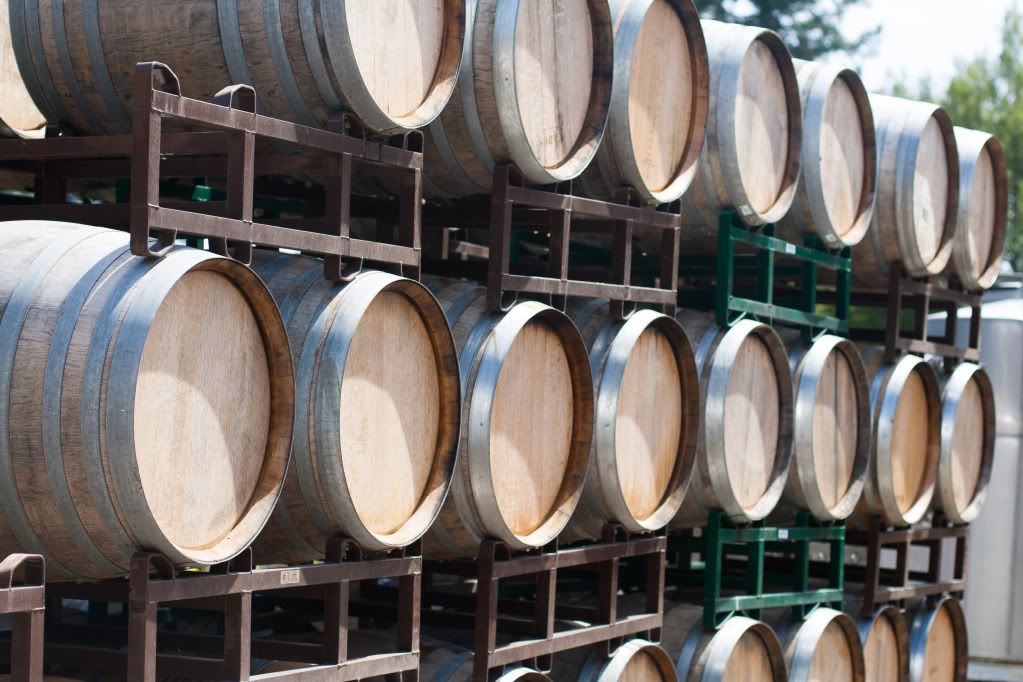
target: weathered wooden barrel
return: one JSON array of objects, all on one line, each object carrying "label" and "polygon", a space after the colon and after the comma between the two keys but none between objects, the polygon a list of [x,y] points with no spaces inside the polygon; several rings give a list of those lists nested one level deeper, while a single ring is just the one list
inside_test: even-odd
[{"label": "weathered wooden barrel", "polygon": [[405,546],[419,539],[434,521],[448,492],[457,451],[460,413],[460,387],[457,354],[444,313],[428,289],[418,282],[379,271],[364,271],[346,284],[324,280],[322,260],[257,249],[253,265],[276,299],[288,330],[296,376],[296,430],[291,467],[281,500],[254,549],[260,562],[299,562],[322,558],[328,539],[338,536],[351,538],[369,552]]},{"label": "weathered wooden barrel", "polygon": [[940,396],[936,373],[928,363],[917,356],[905,355],[892,364],[883,364],[883,351],[879,348],[867,349],[864,358],[871,383],[872,439],[870,464],[863,495],[852,520],[861,526],[868,515],[879,516],[886,525],[908,527],[921,520],[930,507],[935,492],[940,443]]},{"label": "weathered wooden barrel", "polygon": [[26,551],[44,555],[51,577],[98,579],[126,574],[133,554],[142,549],[161,552],[177,565],[224,562],[248,547],[270,515],[280,493],[290,453],[294,412],[294,383],[285,328],[271,295],[252,271],[232,260],[180,246],[159,260],[131,256],[126,233],[63,223],[23,221],[0,224],[0,448],[0,554]]},{"label": "weathered wooden barrel", "polygon": [[613,38],[608,0],[561,0],[555,4],[533,0],[468,0],[467,9],[471,39],[466,41],[455,93],[441,115],[426,130],[424,189],[428,197],[465,196],[490,191],[495,165],[509,163],[516,165],[529,183],[548,184],[573,179],[583,172],[593,158],[605,130],[610,105],[613,70]]},{"label": "weathered wooden barrel", "polygon": [[185,95],[207,99],[231,83],[252,84],[260,106],[268,115],[312,126],[325,125],[333,112],[352,111],[369,129],[380,132],[424,126],[440,113],[453,92],[466,30],[465,0],[347,0],[343,2],[241,2],[237,0],[113,0],[83,4],[51,0],[9,0],[12,38],[17,61],[32,98],[49,120],[67,123],[83,134],[129,132],[133,75],[136,62],[157,61],[165,63],[181,77]]},{"label": "weathered wooden barrel", "polygon": [[692,0],[610,0],[614,29],[614,72],[608,126],[595,158],[578,182],[584,193],[603,199],[612,198],[617,190],[630,186],[644,202],[655,204],[671,202],[682,196],[693,181],[703,145],[708,113],[709,83],[708,57],[699,16]]},{"label": "weathered wooden barrel", "polygon": [[946,598],[933,607],[922,606],[910,612],[909,652],[909,682],[966,682],[968,656],[968,641],[966,621],[960,602],[954,598]]},{"label": "weathered wooden barrel", "polygon": [[702,623],[703,607],[683,605],[670,607],[665,613],[661,645],[675,663],[679,682],[782,682],[787,680],[786,666],[780,642],[771,627],[761,622],[740,616],[733,616],[714,632],[705,632]]},{"label": "weathered wooden barrel", "polygon": [[[435,649],[421,658],[420,671],[420,679],[426,682],[468,682],[473,679],[473,651],[454,646],[448,646]],[[504,669],[495,682],[549,682],[551,678],[547,675],[538,671],[523,667],[513,667]]]},{"label": "weathered wooden barrel", "polygon": [[706,139],[695,179],[683,200],[683,220],[699,235],[716,235],[719,211],[732,208],[747,225],[756,226],[779,221],[788,212],[795,198],[801,159],[802,118],[797,77],[788,51],[780,37],[769,30],[705,20],[703,25],[710,61],[710,105]]},{"label": "weathered wooden barrel", "polygon": [[873,617],[858,620],[857,623],[864,652],[865,668],[865,682],[907,682],[909,673],[909,659],[908,626],[905,616],[900,608],[888,605],[880,608]]},{"label": "weathered wooden barrel", "polygon": [[674,663],[665,650],[655,643],[640,639],[633,639],[622,644],[606,659],[591,648],[579,648],[556,654],[550,677],[557,682],[677,682]]},{"label": "weathered wooden barrel", "polygon": [[438,518],[424,540],[424,553],[437,558],[475,556],[483,539],[497,539],[514,550],[544,546],[560,534],[574,512],[582,493],[593,433],[593,384],[585,345],[576,327],[564,313],[534,301],[520,302],[503,314],[486,310],[485,290],[472,283],[438,284],[434,290],[452,328],[459,357],[463,399],[459,456],[451,491]]},{"label": "weathered wooden barrel", "polygon": [[837,610],[819,607],[803,620],[794,620],[789,609],[773,613],[766,620],[773,625],[784,650],[789,682],[815,682],[822,679],[831,682],[864,682],[865,672],[863,648],[855,621],[849,616]]},{"label": "weathered wooden barrel", "polygon": [[789,343],[795,390],[793,453],[781,509],[810,511],[820,521],[844,520],[852,513],[861,497],[867,472],[870,450],[870,398],[865,366],[855,343],[828,334],[807,347],[800,343],[798,331],[791,336],[783,336]]},{"label": "weathered wooden barrel", "polygon": [[0,90],[4,95],[0,102],[0,135],[23,137],[41,137],[47,120],[34,103],[25,83],[18,66],[12,41],[12,30],[8,15],[8,0],[0,0],[0,17],[5,18],[0,23]]},{"label": "weathered wooden barrel", "polygon": [[890,264],[900,263],[912,277],[922,277],[937,274],[944,270],[951,256],[959,203],[959,163],[952,123],[947,113],[937,105],[871,94],[877,135],[878,161],[877,203],[867,238],[853,249],[854,279],[866,286],[885,288]]},{"label": "weathered wooden barrel", "polygon": [[962,524],[969,523],[976,519],[985,501],[994,455],[995,429],[995,399],[991,379],[985,370],[973,363],[962,363],[951,374],[941,378],[941,441],[934,504],[950,522]]},{"label": "weathered wooden barrel", "polygon": [[619,523],[632,533],[658,530],[668,524],[680,508],[692,472],[700,424],[699,386],[693,350],[677,320],[650,310],[637,311],[625,321],[613,321],[608,318],[606,301],[594,300],[575,303],[568,310],[589,349],[595,395],[594,434],[585,487],[580,503],[563,536],[572,539],[599,538],[606,522]]},{"label": "weathered wooden barrel", "polygon": [[1007,165],[1004,151],[997,138],[987,133],[956,127],[954,131],[959,159],[960,190],[956,232],[953,242],[950,270],[954,272],[965,287],[970,290],[988,289],[993,285],[1000,271],[1005,245],[1008,210],[1008,188]]},{"label": "weathered wooden barrel", "polygon": [[696,349],[696,361],[699,374],[703,419],[692,483],[673,525],[680,527],[696,527],[704,524],[708,509],[722,510],[735,521],[746,522],[764,519],[776,507],[785,487],[792,449],[793,427],[793,388],[786,350],[778,334],[769,326],[750,320],[741,321],[729,329],[718,328],[710,315],[685,311],[677,316]]},{"label": "weathered wooden barrel", "polygon": [[779,226],[790,240],[799,243],[803,234],[816,234],[829,247],[835,249],[856,245],[863,240],[870,225],[875,205],[877,182],[877,147],[874,121],[869,96],[858,74],[852,70],[818,62],[794,60],[800,88],[803,119],[801,176],[794,204]]}]

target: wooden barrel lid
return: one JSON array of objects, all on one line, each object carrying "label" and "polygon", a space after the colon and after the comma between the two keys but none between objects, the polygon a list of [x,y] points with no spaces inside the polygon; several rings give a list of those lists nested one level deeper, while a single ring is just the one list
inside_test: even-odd
[{"label": "wooden barrel lid", "polygon": [[340,401],[341,447],[345,475],[359,519],[374,533],[387,534],[401,528],[420,507],[424,491],[433,469],[440,426],[440,376],[437,357],[429,331],[417,307],[398,291],[384,291],[374,298],[357,327],[345,365]]},{"label": "wooden barrel lid", "polygon": [[490,462],[496,502],[509,528],[517,535],[528,535],[547,521],[558,497],[570,461],[574,418],[573,378],[568,357],[559,335],[543,322],[531,321],[525,325],[512,344],[499,375],[493,400],[490,437]]},{"label": "wooden barrel lid", "polygon": [[[686,31],[677,11],[668,0],[653,0],[644,16],[632,56],[629,96],[629,120],[632,144],[638,169],[646,186],[654,191],[662,191],[676,179],[690,143],[691,122],[694,115],[694,83],[692,77],[692,55]],[[667,72],[664,65],[672,65]]]},{"label": "wooden barrel lid", "polygon": [[666,682],[669,680],[653,657],[644,651],[640,651],[631,657],[624,667],[618,678],[619,682]]},{"label": "wooden barrel lid", "polygon": [[862,212],[865,172],[867,161],[862,121],[863,115],[860,104],[844,78],[836,78],[825,100],[821,134],[820,177],[827,213],[840,236],[844,236],[857,227]]},{"label": "wooden barrel lid", "polygon": [[981,152],[973,171],[968,218],[968,223],[958,228],[967,230],[968,257],[972,276],[979,279],[989,265],[992,255],[992,247],[995,241],[996,232],[1001,229],[998,207],[998,182],[996,178],[995,165],[989,147],[985,146]]},{"label": "wooden barrel lid", "polygon": [[857,681],[856,670],[853,657],[858,653],[849,638],[847,631],[837,621],[832,621],[824,630],[817,643],[816,649],[811,660],[809,680],[828,680],[828,682],[853,682]]},{"label": "wooden barrel lid", "polygon": [[0,92],[5,93],[0,103],[0,123],[18,135],[35,137],[41,135],[46,122],[45,117],[36,106],[26,87],[17,63],[12,42],[11,23],[8,17],[8,2],[5,0],[0,6],[4,21],[0,21]]},{"label": "wooden barrel lid", "polygon": [[892,427],[892,482],[899,511],[904,514],[916,504],[929,478],[929,470],[935,466],[932,455],[931,408],[926,387],[919,371],[914,370],[907,378],[898,400]]},{"label": "wooden barrel lid", "polygon": [[248,509],[263,466],[270,418],[271,389],[268,362],[260,327],[246,299],[231,280],[214,272],[203,270],[186,273],[167,294],[148,333],[138,373],[134,418],[134,442],[142,488],[158,525],[170,541],[182,548],[204,548],[214,545],[235,528]]},{"label": "wooden barrel lid", "polygon": [[752,680],[760,680],[769,681],[774,680],[774,669],[771,662],[770,652],[762,637],[756,631],[748,630],[738,639],[725,667],[721,682],[748,682]]},{"label": "wooden barrel lid", "polygon": [[657,327],[650,326],[640,335],[626,363],[621,385],[615,435],[618,475],[628,509],[639,520],[646,519],[660,507],[671,484],[679,456],[679,446],[683,431],[683,384],[676,356],[669,339]]},{"label": "wooden barrel lid", "polygon": [[589,111],[593,83],[594,45],[589,0],[562,0],[553,4],[548,0],[520,0],[515,35],[514,55],[515,63],[515,87],[518,109],[529,147],[542,167],[557,167],[572,155],[585,125]]},{"label": "wooden barrel lid", "polygon": [[864,644],[864,650],[866,677],[867,682],[904,682],[904,663],[907,652],[903,651],[899,635],[894,624],[890,618],[884,615],[880,615],[873,621]]},{"label": "wooden barrel lid", "polygon": [[855,374],[849,360],[844,353],[834,351],[828,356],[820,373],[813,415],[814,471],[823,502],[830,509],[839,504],[847,493],[851,484],[859,445],[859,412],[857,402],[854,398],[856,387]]},{"label": "wooden barrel lid", "polygon": [[766,213],[777,203],[785,181],[788,167],[790,105],[783,74],[774,54],[763,39],[756,39],[743,58],[735,105],[735,135],[740,178],[747,192],[752,208],[759,213]]},{"label": "wooden barrel lid", "polygon": [[974,377],[967,384],[960,398],[956,413],[954,434],[952,444],[952,467],[953,501],[957,509],[964,510],[971,504],[975,496],[981,473],[985,448],[985,426],[988,421],[985,416],[984,400],[977,381]]},{"label": "wooden barrel lid", "polygon": [[913,212],[916,237],[923,262],[929,262],[936,258],[943,243],[949,199],[949,164],[945,134],[937,117],[932,116],[927,122],[921,135],[917,153],[913,191]]},{"label": "wooden barrel lid", "polygon": [[738,502],[744,509],[751,510],[756,506],[772,483],[778,442],[781,409],[778,379],[770,350],[759,336],[750,335],[744,341],[735,359],[728,382],[724,413],[725,433],[725,464]]},{"label": "wooden barrel lid", "polygon": [[343,4],[354,57],[370,95],[389,117],[399,119],[414,115],[433,92],[445,42],[447,13],[444,0],[347,0]]},{"label": "wooden barrel lid", "polygon": [[947,606],[943,603],[935,615],[928,633],[924,655],[924,668],[921,682],[957,682],[956,674],[957,666],[956,658],[958,649],[956,628]]}]

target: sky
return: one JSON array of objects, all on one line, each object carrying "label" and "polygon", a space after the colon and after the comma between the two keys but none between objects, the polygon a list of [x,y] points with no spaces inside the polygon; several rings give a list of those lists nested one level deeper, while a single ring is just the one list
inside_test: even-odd
[{"label": "sky", "polygon": [[894,82],[901,81],[914,86],[923,78],[929,76],[939,92],[953,75],[957,61],[968,61],[981,54],[995,55],[999,47],[1002,22],[1005,12],[1016,0],[867,0],[863,5],[848,11],[844,28],[851,34],[857,34],[880,23],[883,27],[874,55],[864,54],[855,60],[866,85],[871,91],[888,90]]}]

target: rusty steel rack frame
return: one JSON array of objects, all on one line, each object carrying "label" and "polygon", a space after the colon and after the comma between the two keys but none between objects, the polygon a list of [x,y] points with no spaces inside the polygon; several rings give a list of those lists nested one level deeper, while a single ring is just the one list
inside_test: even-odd
[{"label": "rusty steel rack frame", "polygon": [[[543,189],[527,187],[519,170],[512,165],[502,164],[495,167],[491,194],[425,207],[424,224],[430,228],[483,228],[488,230],[488,245],[466,246],[474,256],[486,258],[487,304],[492,311],[506,310],[522,294],[545,298],[555,307],[564,309],[567,297],[605,298],[611,300],[611,316],[626,316],[639,304],[653,306],[672,316],[676,307],[681,220],[677,205],[658,207],[633,206],[631,190],[616,191],[614,202],[574,196],[571,182]],[[593,280],[574,279],[570,273],[570,236],[583,232],[611,235],[612,243],[608,275]],[[517,274],[512,272],[512,233],[521,229],[549,231],[550,256],[544,273]],[[636,286],[632,282],[633,234],[637,227],[661,232],[659,287]]]},{"label": "rusty steel rack frame", "polygon": [[[868,530],[848,530],[847,545],[865,547],[866,566],[845,565],[847,576],[850,580],[864,585],[861,617],[871,617],[877,606],[888,603],[897,603],[904,606],[907,600],[926,598],[932,601],[944,595],[951,595],[962,599],[965,588],[969,525],[950,525],[938,517],[931,526],[905,529],[885,528],[880,519],[873,519]],[[955,550],[951,579],[943,579],[943,545],[945,540],[954,540]],[[910,551],[913,546],[925,548],[928,552],[927,569],[919,572],[911,570]],[[896,567],[892,570],[882,568],[882,551],[892,548],[896,554]]]},{"label": "rusty steel rack frame", "polygon": [[[344,113],[331,120],[330,130],[308,127],[257,114],[254,89],[240,84],[222,89],[211,103],[182,96],[178,77],[164,63],[148,62],[136,65],[133,87],[132,133],[126,135],[60,136],[34,140],[0,140],[0,166],[35,173],[36,203],[0,206],[0,220],[49,219],[100,225],[130,230],[132,254],[154,258],[165,254],[180,235],[209,239],[212,251],[249,263],[252,245],[292,249],[325,257],[325,277],[333,280],[344,279],[360,268],[364,260],[398,265],[410,276],[418,279],[421,262],[422,135],[416,131],[384,141],[369,140],[357,119]],[[358,239],[350,235],[353,167],[366,166],[398,174],[397,244]],[[297,218],[270,224],[253,219],[255,176],[310,174],[325,177],[324,218]],[[126,204],[67,204],[68,178],[111,178],[130,177],[130,201]],[[160,178],[204,176],[226,177],[226,201],[214,202],[161,201]],[[163,130],[164,118],[188,127],[198,127],[198,131]]]},{"label": "rusty steel rack frame", "polygon": [[[639,636],[658,642],[663,621],[663,600],[667,539],[662,535],[629,537],[620,526],[607,526],[601,540],[593,544],[564,548],[559,548],[556,541],[533,553],[513,553],[500,541],[485,540],[476,560],[430,561],[426,563],[427,585],[432,574],[454,575],[477,580],[475,596],[464,597],[424,590],[423,617],[427,622],[471,629],[473,636],[473,682],[486,682],[495,672],[509,665],[524,663],[539,670],[550,670],[553,654],[570,649],[596,645],[601,656],[608,657],[624,639]],[[642,614],[619,616],[617,600],[620,562],[624,559],[643,560],[646,565],[645,609]],[[559,569],[597,570],[598,604],[593,607],[557,603]],[[509,602],[499,599],[500,580],[532,577],[535,581],[534,599]],[[567,630],[555,631],[556,616],[587,621],[590,625]],[[516,641],[498,646],[498,625],[516,635]],[[432,605],[450,610],[431,609]]]},{"label": "rusty steel rack frame", "polygon": [[[212,567],[208,573],[177,571],[163,555],[142,552],[133,557],[128,579],[93,583],[55,583],[48,585],[51,600],[74,599],[124,604],[128,615],[126,648],[119,644],[117,634],[123,639],[124,629],[94,626],[74,627],[59,622],[59,608],[47,625],[46,662],[84,668],[123,672],[133,682],[155,682],[158,662],[162,672],[244,682],[268,679],[313,682],[321,680],[354,680],[375,676],[399,674],[404,682],[418,680],[420,608],[423,562],[418,544],[406,549],[401,556],[366,559],[354,541],[336,538],[328,543],[325,563],[277,568],[254,568],[251,550],[229,563]],[[351,582],[397,579],[397,653],[348,658],[349,604]],[[252,638],[252,593],[287,594],[289,590],[307,594],[311,588],[323,589],[324,639],[322,645]],[[157,609],[159,605],[224,611],[224,635],[219,637],[160,632],[160,639],[194,653],[158,653]],[[284,673],[250,674],[251,654],[315,665]]]},{"label": "rusty steel rack frame", "polygon": [[[46,586],[45,562],[42,556],[31,554],[11,554],[0,562],[0,613],[11,616],[10,657],[10,679],[14,682],[41,682],[43,669],[44,617],[46,604],[45,593]],[[20,572],[21,579],[16,578]]]}]

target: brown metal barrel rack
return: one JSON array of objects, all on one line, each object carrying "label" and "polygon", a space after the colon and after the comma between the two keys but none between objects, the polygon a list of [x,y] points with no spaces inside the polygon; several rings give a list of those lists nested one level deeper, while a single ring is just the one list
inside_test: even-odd
[{"label": "brown metal barrel rack", "polygon": [[34,682],[42,679],[43,659],[43,638],[45,605],[45,562],[42,556],[31,554],[13,554],[0,561],[0,613],[11,617],[11,634],[9,651],[11,675],[12,680]]}]

